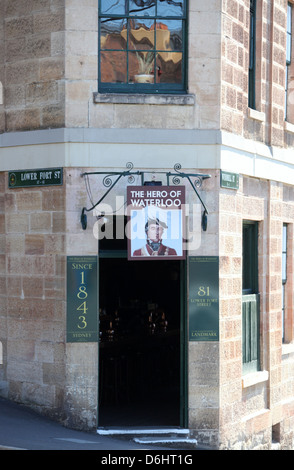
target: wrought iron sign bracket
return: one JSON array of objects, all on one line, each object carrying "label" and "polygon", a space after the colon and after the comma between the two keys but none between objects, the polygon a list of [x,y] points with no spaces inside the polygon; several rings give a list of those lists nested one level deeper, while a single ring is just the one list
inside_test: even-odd
[{"label": "wrought iron sign bracket", "polygon": [[[116,185],[122,177],[127,177],[130,184],[134,182],[135,176],[141,176],[141,184],[144,185],[144,175],[148,173],[157,174],[165,174],[167,179],[167,185],[170,186],[170,178],[172,178],[172,183],[176,185],[180,184],[180,178],[186,178],[189,182],[201,203],[204,210],[202,217],[202,227],[205,232],[207,225],[207,219],[208,211],[197,189],[199,189],[202,185],[203,180],[212,177],[209,174],[187,173],[180,172],[181,166],[178,162],[174,167],[175,173],[170,172],[142,171],[132,171],[133,167],[133,163],[129,162],[126,165],[127,170],[120,172],[85,172],[81,174],[81,177],[87,177],[90,175],[105,175],[103,179],[103,185],[108,188],[107,190],[99,200],[88,209],[84,207],[81,214],[81,224],[84,231],[87,227],[87,217],[86,212],[89,212],[95,209],[105,198]],[[113,183],[111,178],[114,176],[118,176]],[[191,178],[195,178],[194,185]],[[104,214],[101,214],[100,218],[104,217]]]}]

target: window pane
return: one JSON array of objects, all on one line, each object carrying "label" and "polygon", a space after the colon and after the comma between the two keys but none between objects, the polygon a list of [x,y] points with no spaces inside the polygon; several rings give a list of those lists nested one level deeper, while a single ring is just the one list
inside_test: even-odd
[{"label": "window pane", "polygon": [[144,16],[155,16],[155,0],[129,0],[129,12],[130,16],[139,16],[137,15]]},{"label": "window pane", "polygon": [[287,34],[286,53],[286,61],[288,65],[291,61],[291,52],[292,32],[292,9],[291,5],[288,4],[287,15]]},{"label": "window pane", "polygon": [[245,294],[253,293],[257,293],[258,289],[258,258],[257,254],[258,234],[258,225],[254,224],[248,224],[244,223],[243,228],[243,252],[242,256],[243,272],[243,293]]},{"label": "window pane", "polygon": [[154,20],[137,20],[133,19],[135,20],[130,20],[129,29],[129,49],[142,50],[147,50],[154,49],[154,43],[155,39],[154,32]]},{"label": "window pane", "polygon": [[282,251],[285,252],[287,251],[287,225],[283,225],[283,229],[282,242]]},{"label": "window pane", "polygon": [[153,84],[154,82],[154,57],[155,57],[154,53],[150,51],[146,52],[140,51],[142,52],[129,52],[129,79],[130,83]]},{"label": "window pane", "polygon": [[282,339],[284,342],[285,336],[285,285],[282,285]]},{"label": "window pane", "polygon": [[157,0],[157,15],[166,17],[171,16],[183,16],[184,12],[184,1],[180,0]]},{"label": "window pane", "polygon": [[288,63],[288,65],[291,61],[291,35],[287,34],[286,52],[286,63]]},{"label": "window pane", "polygon": [[157,71],[159,78],[160,83],[182,83],[182,60],[183,58],[181,53],[173,52],[158,52],[156,64],[157,66]]},{"label": "window pane", "polygon": [[287,270],[286,255],[287,257],[286,253],[283,253],[282,256],[282,280],[284,283],[287,279]]},{"label": "window pane", "polygon": [[121,14],[126,14],[125,8],[126,2],[125,0],[100,0],[101,9],[101,13],[104,14],[110,14],[108,15],[116,14],[123,15]]},{"label": "window pane", "polygon": [[[124,92],[145,90],[148,94],[158,84],[166,84],[168,91],[176,91],[184,89],[184,75],[185,23],[186,5],[185,0],[99,0],[100,13],[99,26],[99,36],[100,66],[99,81],[101,85],[101,90]],[[165,87],[160,86],[157,91],[165,91]],[[149,77],[138,77],[139,74],[149,75]]]},{"label": "window pane", "polygon": [[178,21],[174,20],[174,21],[157,22],[156,29],[156,50],[171,50],[182,51],[182,21]]},{"label": "window pane", "polygon": [[115,20],[109,19],[102,19],[100,27],[100,45],[101,49],[120,49],[118,50],[126,49],[127,39],[127,31],[126,20],[122,19]]},{"label": "window pane", "polygon": [[103,82],[122,83],[126,83],[127,79],[127,52],[115,51],[110,52],[102,51],[101,54],[101,81]]},{"label": "window pane", "polygon": [[292,14],[292,6],[288,4],[287,11],[287,33],[290,33],[291,35],[291,30]]},{"label": "window pane", "polygon": [[282,282],[284,282],[285,283],[287,279],[287,225],[283,225],[283,229],[282,246]]}]

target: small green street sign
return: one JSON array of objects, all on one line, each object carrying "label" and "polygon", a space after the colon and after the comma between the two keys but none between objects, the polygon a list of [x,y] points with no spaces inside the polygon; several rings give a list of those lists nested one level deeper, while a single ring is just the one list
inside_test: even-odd
[{"label": "small green street sign", "polygon": [[63,185],[63,168],[48,168],[46,169],[18,170],[8,172],[8,188],[17,188],[41,186],[56,185]]},{"label": "small green street sign", "polygon": [[239,189],[239,174],[227,172],[225,171],[221,171],[220,178],[220,183],[221,187],[226,188],[235,189]]}]

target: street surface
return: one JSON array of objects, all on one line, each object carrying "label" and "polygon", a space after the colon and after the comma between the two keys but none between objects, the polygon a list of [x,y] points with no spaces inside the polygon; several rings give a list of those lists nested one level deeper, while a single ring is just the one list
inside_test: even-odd
[{"label": "street surface", "polygon": [[[152,445],[147,445],[137,444],[130,440],[98,435],[99,434],[72,430],[64,427],[60,424],[39,415],[33,411],[22,406],[1,398],[0,399],[0,450],[76,450],[90,450],[131,451],[141,450],[145,451],[149,449],[153,451],[163,450],[170,452],[166,447],[159,447]],[[180,452],[178,448],[176,452]]]}]

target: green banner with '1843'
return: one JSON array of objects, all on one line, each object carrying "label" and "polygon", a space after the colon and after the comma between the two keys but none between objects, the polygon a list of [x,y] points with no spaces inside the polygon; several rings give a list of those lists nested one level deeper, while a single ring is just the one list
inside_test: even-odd
[{"label": "green banner with '1843'", "polygon": [[67,342],[98,342],[98,314],[97,263],[97,257],[93,256],[67,256]]}]

